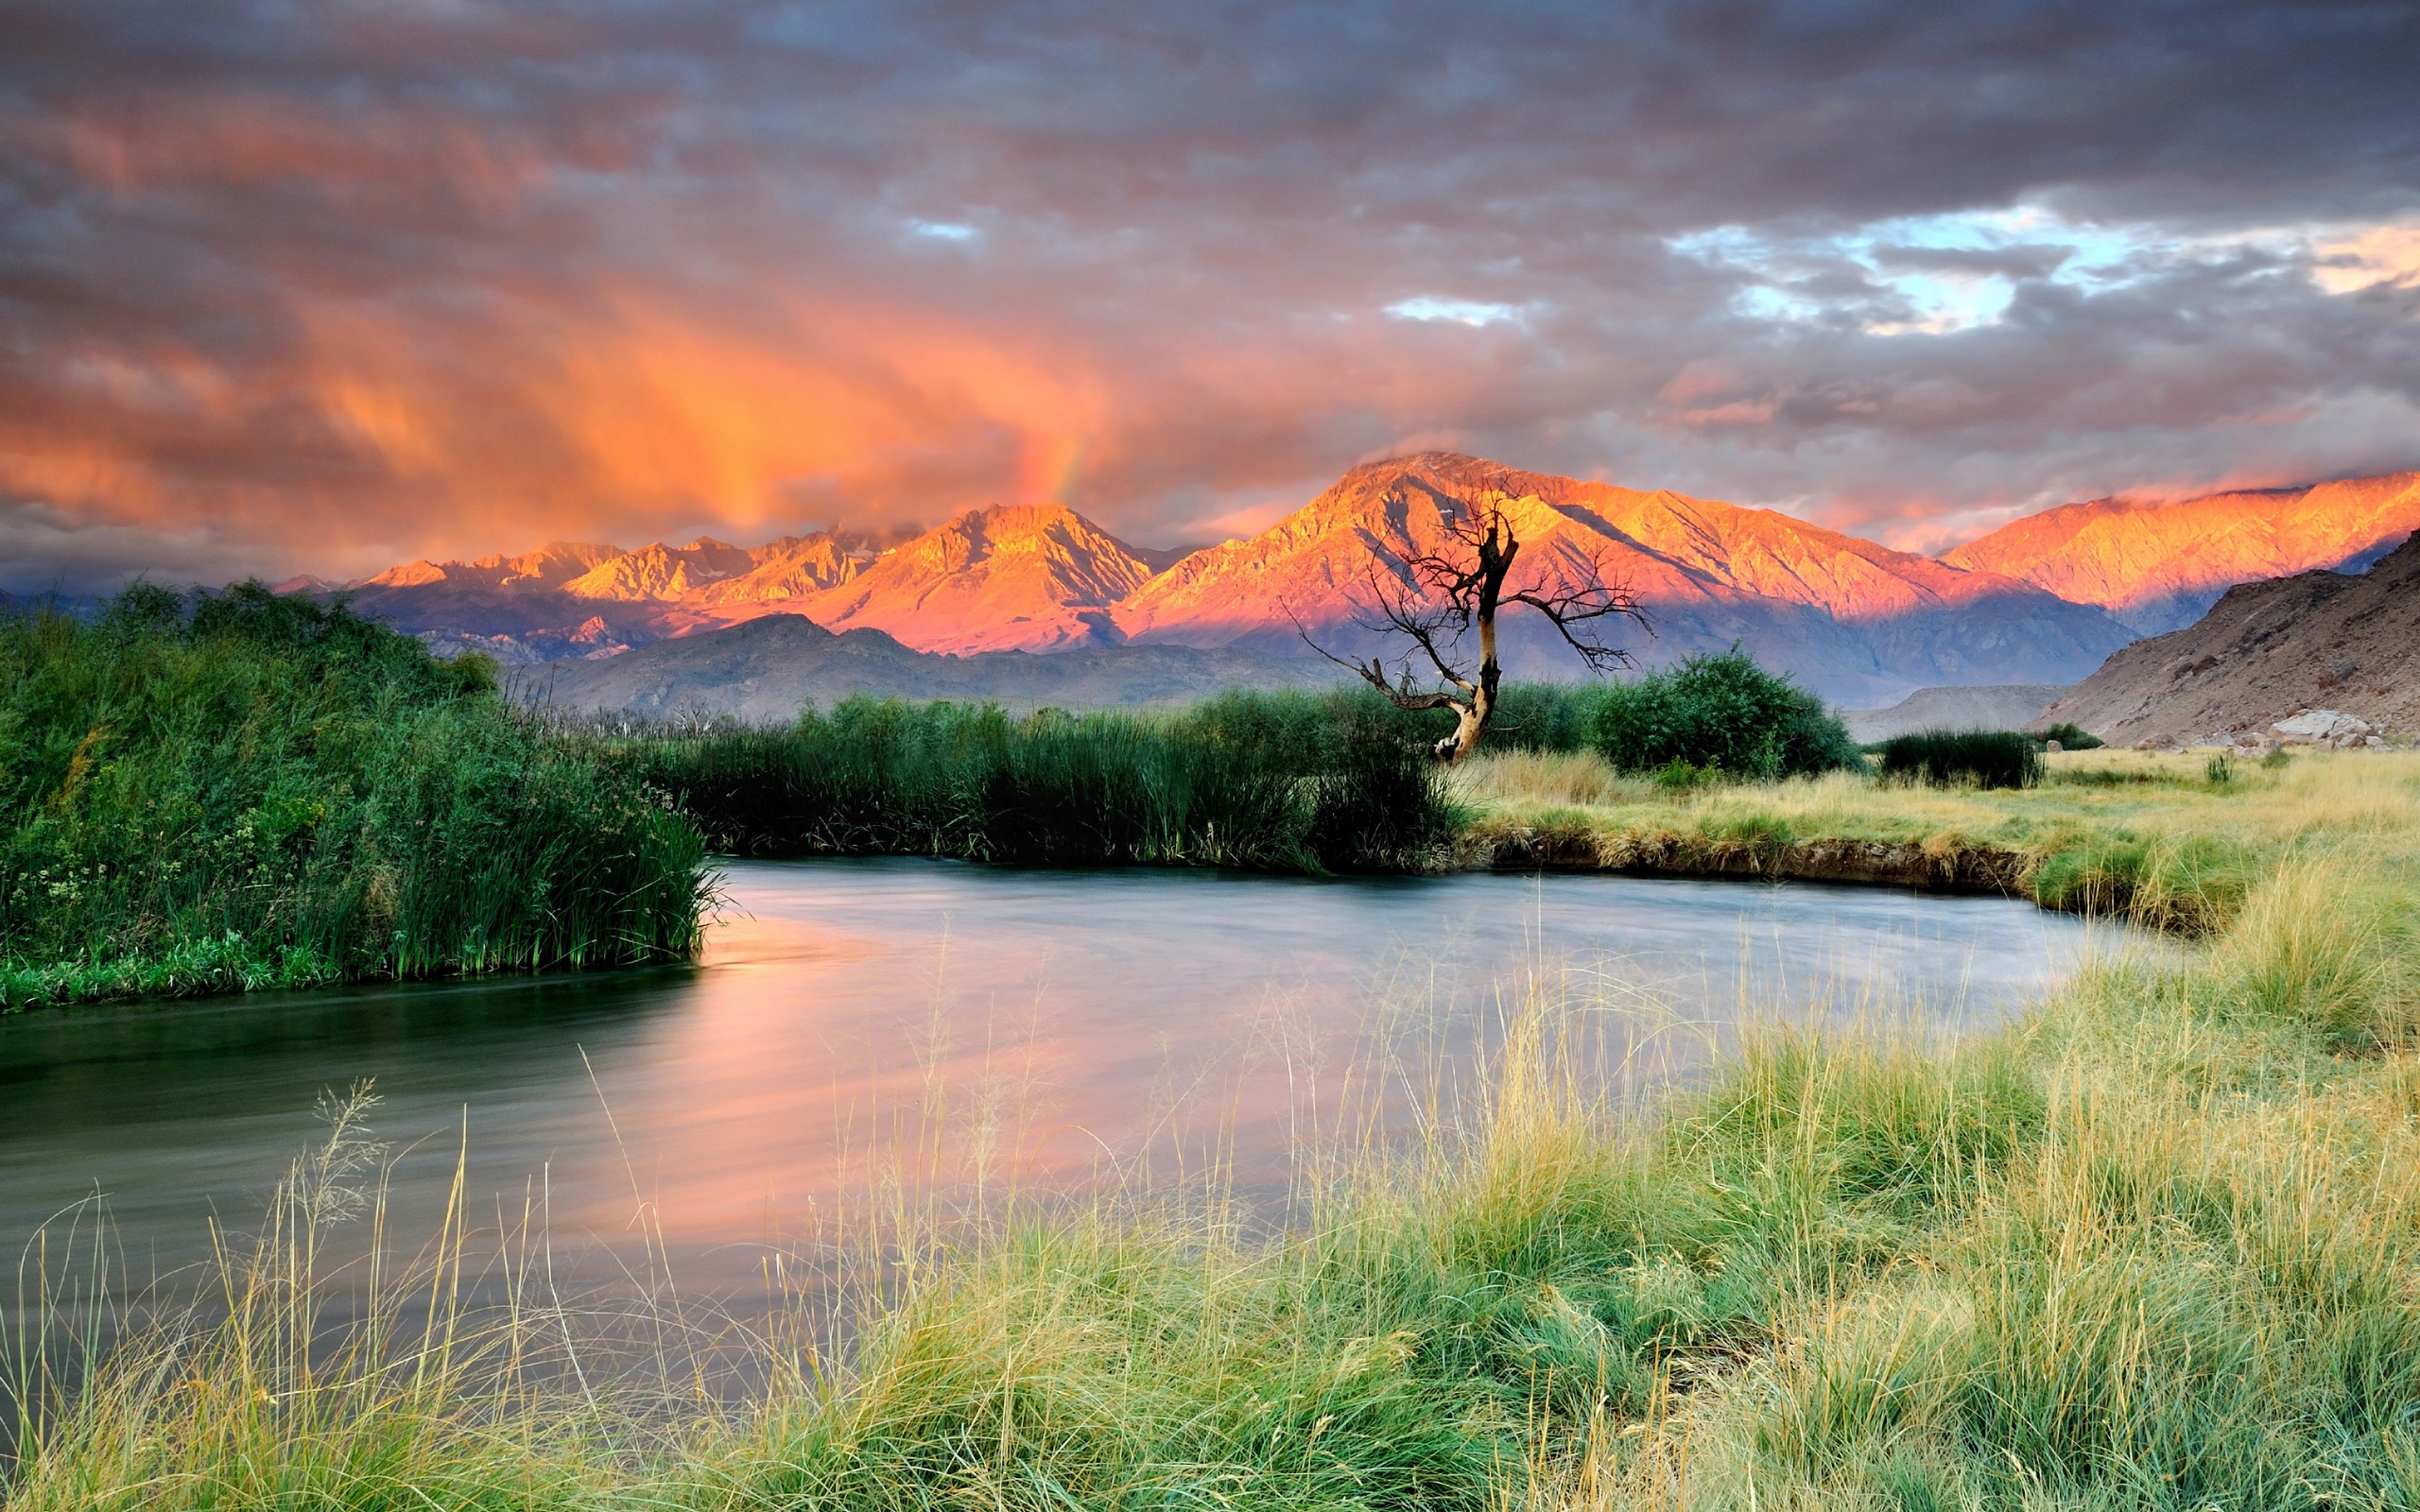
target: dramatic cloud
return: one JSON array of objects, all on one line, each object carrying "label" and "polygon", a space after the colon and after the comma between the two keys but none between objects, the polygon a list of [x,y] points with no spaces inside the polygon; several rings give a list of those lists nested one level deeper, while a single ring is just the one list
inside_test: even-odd
[{"label": "dramatic cloud", "polygon": [[1708,5],[562,4],[20,0],[0,84],[0,588],[297,570],[354,574],[399,558],[587,540],[933,520],[983,502],[1060,498],[1151,544],[1257,526],[1361,456],[1442,441],[1532,467],[1767,504],[1930,548],[2028,507],[2117,490],[2275,482],[2420,465],[2420,16],[2387,4]]}]

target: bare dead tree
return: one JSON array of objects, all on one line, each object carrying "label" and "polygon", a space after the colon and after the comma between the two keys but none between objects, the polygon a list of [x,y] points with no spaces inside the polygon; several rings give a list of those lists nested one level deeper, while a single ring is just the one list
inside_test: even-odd
[{"label": "bare dead tree", "polygon": [[[1446,540],[1433,552],[1409,557],[1392,553],[1392,581],[1370,571],[1371,610],[1354,624],[1404,642],[1392,675],[1384,656],[1362,660],[1336,655],[1314,640],[1297,618],[1297,630],[1318,654],[1352,670],[1402,710],[1451,709],[1458,716],[1455,731],[1434,744],[1433,754],[1440,762],[1457,762],[1478,747],[1496,712],[1500,677],[1496,623],[1503,609],[1519,606],[1542,615],[1589,668],[1599,671],[1634,664],[1629,652],[1601,639],[1601,629],[1612,619],[1627,618],[1653,633],[1629,588],[1608,576],[1602,548],[1591,553],[1575,572],[1567,562],[1544,579],[1514,586],[1513,570],[1522,546],[1511,515],[1508,479],[1476,490],[1477,500],[1446,520]],[[1433,672],[1436,686],[1420,687]]]}]

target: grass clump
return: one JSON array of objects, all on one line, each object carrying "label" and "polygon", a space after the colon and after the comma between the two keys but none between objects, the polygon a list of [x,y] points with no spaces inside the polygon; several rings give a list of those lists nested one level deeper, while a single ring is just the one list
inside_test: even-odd
[{"label": "grass clump", "polygon": [[1653,772],[1680,765],[1765,782],[1863,765],[1841,722],[1826,713],[1820,699],[1782,676],[1768,673],[1737,648],[1723,655],[1688,657],[1674,668],[1604,688],[1596,713],[1595,747],[1620,771]]},{"label": "grass clump", "polygon": [[8,1007],[136,994],[182,995],[331,982],[648,960],[683,955],[696,943],[706,885],[697,831],[630,774],[608,767],[588,746],[546,733],[498,697],[484,662],[439,662],[421,644],[344,611],[248,586],[188,597],[139,586],[87,621],[42,611],[0,620],[0,1003]]},{"label": "grass clump", "polygon": [[809,709],[787,730],[728,728],[640,737],[627,758],[697,819],[718,849],[756,855],[904,853],[1024,865],[1194,864],[1320,872],[1429,869],[1448,849],[1459,822],[1437,772],[1417,746],[1357,702],[1288,695],[1225,695],[1174,715],[1046,711],[1019,717],[993,707],[851,698],[827,713]]},{"label": "grass clump", "polygon": [[1982,788],[2024,788],[2040,782],[2044,768],[2040,751],[2032,739],[2021,732],[1934,730],[1897,736],[1882,742],[1877,752],[1880,776],[1945,786],[1966,782]]}]

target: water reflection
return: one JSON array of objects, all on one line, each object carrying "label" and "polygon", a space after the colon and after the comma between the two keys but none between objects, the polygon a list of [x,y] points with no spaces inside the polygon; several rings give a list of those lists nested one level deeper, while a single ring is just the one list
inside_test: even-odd
[{"label": "water reflection", "polygon": [[[1454,1055],[1528,975],[1577,972],[1633,1038],[1681,1023],[1720,1029],[1747,1004],[1835,1014],[1919,1005],[1934,1022],[1988,1023],[2033,996],[2088,948],[2085,925],[2002,900],[1925,898],[1887,891],[1570,876],[1309,881],[1180,872],[1021,873],[914,861],[732,865],[730,915],[700,967],[575,978],[331,992],[199,1005],[36,1015],[0,1022],[0,1238],[15,1243],[79,1196],[105,1192],[137,1277],[200,1260],[212,1213],[248,1223],[286,1161],[311,1136],[316,1094],[375,1076],[381,1137],[424,1149],[399,1165],[397,1230],[434,1215],[467,1128],[470,1190],[488,1212],[543,1206],[560,1238],[594,1235],[605,1255],[630,1250],[635,1223],[654,1224],[691,1280],[709,1286],[751,1275],[765,1243],[798,1233],[835,1193],[861,1188],[888,1163],[941,1177],[1046,1186],[1082,1181],[1112,1160],[1193,1161],[1222,1150],[1246,1187],[1282,1186],[1305,1127],[1335,1117],[1345,1068],[1380,1030]],[[1694,1032],[1657,1040],[1667,1059],[1697,1054]]]}]

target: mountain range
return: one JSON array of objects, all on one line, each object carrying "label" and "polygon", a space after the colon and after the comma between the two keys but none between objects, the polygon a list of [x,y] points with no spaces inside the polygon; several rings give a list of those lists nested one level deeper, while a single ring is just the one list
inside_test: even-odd
[{"label": "mountain range", "polygon": [[[1599,571],[1635,596],[1644,621],[1608,621],[1609,637],[1647,667],[1736,644],[1841,705],[1872,706],[1938,684],[2076,682],[2160,619],[2292,559],[2358,565],[2420,524],[2420,473],[2159,505],[2110,500],[2046,511],[1936,558],[1901,552],[1766,509],[1526,472],[1442,451],[1363,465],[1261,534],[1190,552],[1136,547],[1061,505],[976,509],[903,542],[823,531],[745,548],[711,539],[637,548],[560,541],[523,556],[398,566],[347,589],[354,605],[445,649],[479,649],[510,665],[610,657],[657,642],[717,632],[769,614],[802,616],[833,632],[875,630],[910,651],[965,657],[1151,645],[1244,653],[1264,662],[1382,652],[1389,644],[1357,623],[1402,578],[1402,559],[1436,548],[1475,507],[1495,501],[1513,521],[1523,541],[1517,581],[1544,585]],[[1515,610],[1503,619],[1505,664],[1517,677],[1573,677],[1580,665],[1540,618]]]},{"label": "mountain range", "polygon": [[1085,646],[1046,654],[1011,650],[958,654],[913,651],[881,629],[862,627],[835,633],[798,614],[771,613],[717,631],[677,637],[608,659],[566,659],[509,672],[508,690],[520,700],[568,711],[626,712],[645,716],[735,716],[754,723],[786,720],[808,700],[826,706],[855,694],[997,703],[1019,712],[1042,706],[1130,708],[1184,705],[1227,688],[1321,687],[1350,676],[1323,661],[1272,658],[1243,649],[1201,649],[1166,644]]},{"label": "mountain range", "polygon": [[2420,527],[2420,472],[2397,473],[2292,488],[2225,491],[2177,501],[2109,498],[2060,507],[2022,519],[1943,555],[1953,566],[2015,576],[2069,600],[2104,608],[2138,635],[2156,636],[2194,624],[2230,587],[2320,569],[2347,573],[2364,570]]}]

